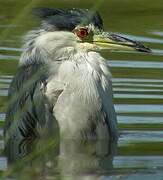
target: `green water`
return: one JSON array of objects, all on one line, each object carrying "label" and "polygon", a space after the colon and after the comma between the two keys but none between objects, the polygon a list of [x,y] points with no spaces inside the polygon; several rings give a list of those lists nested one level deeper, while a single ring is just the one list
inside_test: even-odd
[{"label": "green water", "polygon": [[[79,8],[98,9],[104,21],[105,30],[113,32],[117,32],[131,38],[142,42],[148,46],[153,50],[153,54],[134,53],[120,52],[104,53],[103,55],[109,62],[113,76],[114,101],[119,123],[120,137],[118,142],[117,151],[112,158],[110,168],[107,159],[103,159],[104,165],[106,160],[107,170],[94,174],[86,174],[82,177],[74,177],[75,180],[80,178],[87,179],[99,179],[106,180],[123,179],[127,180],[148,179],[163,180],[163,100],[163,24],[162,17],[163,11],[162,0],[103,0],[105,1],[85,0],[81,1],[77,0],[37,0],[33,1],[27,0],[0,0],[0,128],[0,150],[3,151],[2,127],[5,116],[5,111],[7,104],[7,93],[9,85],[16,70],[21,49],[21,40],[23,35],[29,30],[37,26],[37,22],[29,13],[33,7],[51,7],[70,8],[74,7]],[[0,157],[0,168],[1,174],[6,173],[10,174],[17,172],[21,173],[21,169],[23,174],[20,179],[30,176],[36,180],[37,170],[42,168],[40,164],[47,160],[38,159],[34,162],[36,170],[33,173],[30,168],[25,168],[16,164],[15,169],[7,169],[7,161],[3,153]],[[49,168],[41,179],[57,179],[58,176]],[[67,179],[73,179],[68,176]],[[79,158],[78,162],[82,161]]]}]

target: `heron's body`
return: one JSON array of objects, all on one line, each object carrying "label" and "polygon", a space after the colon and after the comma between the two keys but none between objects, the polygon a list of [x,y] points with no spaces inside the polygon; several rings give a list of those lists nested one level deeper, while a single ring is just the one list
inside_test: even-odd
[{"label": "heron's body", "polygon": [[[53,113],[58,121],[61,132],[72,138],[79,137],[82,133],[82,131],[86,133],[92,133],[96,134],[94,127],[101,126],[101,132],[104,131],[106,132],[106,136],[100,138],[109,138],[109,132],[108,125],[105,119],[106,115],[111,121],[115,122],[111,124],[113,130],[112,134],[117,133],[116,126],[116,117],[114,109],[112,102],[112,94],[109,94],[111,87],[110,75],[106,64],[104,59],[97,53],[89,52],[76,53],[72,52],[71,56],[70,61],[64,60],[66,61],[62,62],[58,70],[58,73],[51,78],[47,86],[46,95],[51,102],[51,98],[55,100],[56,92],[60,91],[60,93],[56,102],[53,109]],[[75,57],[79,61],[73,61]],[[105,104],[103,104],[103,100],[105,100]]]},{"label": "heron's body", "polygon": [[[100,56],[100,54],[89,50],[89,48],[84,48],[84,45],[73,42],[73,48],[69,44],[74,35],[66,36],[65,37],[64,32],[56,32],[54,33],[47,33],[42,35],[35,39],[35,47],[33,50],[34,53],[39,51],[39,54],[44,54],[44,62],[48,67],[48,77],[46,80],[46,84],[43,93],[47,98],[51,105],[54,117],[57,119],[60,128],[60,132],[66,137],[73,138],[86,138],[86,136],[91,136],[91,138],[105,138],[109,139],[109,134],[111,133],[113,138],[117,138],[116,117],[112,100],[112,94],[111,75],[105,59]],[[24,57],[29,55],[28,51],[31,47],[26,47],[27,51],[25,51],[22,58],[28,61],[29,57]],[[57,43],[57,39],[59,42],[62,37],[62,43]],[[49,42],[56,42],[56,44],[52,44]],[[81,137],[85,134],[85,137]],[[98,133],[97,131],[98,126]]]},{"label": "heron's body", "polygon": [[98,13],[91,13],[87,10],[74,9],[66,10],[44,8],[38,11],[43,19],[41,28],[37,30],[29,32],[27,36],[23,52],[20,59],[18,70],[11,84],[9,94],[11,101],[8,108],[4,131],[6,142],[11,141],[17,138],[27,138],[33,136],[38,136],[45,132],[52,133],[58,129],[63,138],[88,139],[95,139],[116,140],[118,135],[116,116],[113,103],[113,95],[112,90],[111,75],[105,59],[98,52],[103,49],[124,49],[131,50],[135,49],[141,51],[149,52],[149,49],[139,43],[111,33],[105,33],[103,30],[103,23],[101,18]]}]

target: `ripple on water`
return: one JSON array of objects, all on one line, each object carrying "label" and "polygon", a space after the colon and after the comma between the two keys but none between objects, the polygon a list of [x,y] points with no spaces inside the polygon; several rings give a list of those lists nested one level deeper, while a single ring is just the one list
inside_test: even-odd
[{"label": "ripple on water", "polygon": [[13,76],[9,75],[0,75],[0,83],[5,83],[10,84],[13,78]]},{"label": "ripple on water", "polygon": [[119,34],[122,35],[124,37],[132,39],[136,41],[148,43],[161,44],[163,44],[163,39],[154,38],[143,36],[137,36],[129,34]]},{"label": "ripple on water", "polygon": [[163,34],[163,31],[153,31],[150,33],[158,36],[161,36],[162,38]]},{"label": "ripple on water", "polygon": [[158,62],[152,61],[154,62],[150,61],[151,62],[145,61],[137,61],[133,60],[135,61],[121,60],[115,60],[113,61],[109,61],[109,64],[111,64],[111,67],[115,67],[126,68],[140,68],[151,69],[149,68],[156,69],[163,69],[163,62]]},{"label": "ripple on water", "polygon": [[19,56],[9,55],[2,55],[1,53],[0,58],[0,60],[18,60],[19,58]]},{"label": "ripple on water", "polygon": [[5,157],[0,157],[0,171],[4,171],[7,170],[7,158]]},{"label": "ripple on water", "polygon": [[161,56],[163,55],[163,50],[161,49],[152,49],[152,55],[156,55]]},{"label": "ripple on water", "polygon": [[118,114],[119,113],[123,113],[121,114],[126,113],[163,113],[163,105],[159,105],[143,104],[117,104],[116,103],[115,108]]},{"label": "ripple on water", "polygon": [[154,100],[159,99],[163,99],[163,95],[154,95],[150,94],[152,95],[146,94],[136,94],[132,93],[134,94],[114,94],[114,97],[117,99],[156,99]]},{"label": "ripple on water", "polygon": [[146,142],[163,142],[163,131],[157,131],[141,130],[122,130],[121,132],[120,130],[120,135],[119,142],[118,140],[119,145],[124,145],[137,143]]},{"label": "ripple on water", "polygon": [[0,45],[0,50],[8,51],[12,51],[16,52],[14,51],[18,52],[22,52],[22,49],[21,48],[9,47],[1,47]]},{"label": "ripple on water", "polygon": [[143,102],[142,100],[144,100],[144,105],[145,104],[147,103],[145,100],[151,100],[155,100],[155,102],[160,99],[160,103],[163,99],[163,80],[155,79],[148,79],[124,78],[113,78],[113,84],[114,96],[115,100],[120,100],[124,102],[128,102],[126,101],[130,99],[134,99],[137,100],[132,102],[134,103],[139,100],[141,100],[141,105]]},{"label": "ripple on water", "polygon": [[161,88],[163,88],[163,84],[159,83],[157,84],[153,82],[154,83],[150,82],[152,83],[149,83],[145,82],[147,83],[143,82],[145,83],[139,82],[140,83],[132,82],[134,83],[129,82],[125,83],[126,82],[113,82],[113,86],[116,87],[126,88],[127,87],[137,87],[135,89],[136,91],[138,87],[139,87],[146,90],[152,90],[154,88],[158,88],[156,89]]},{"label": "ripple on water", "polygon": [[[116,92],[128,92],[126,93],[133,92],[140,92],[144,93],[151,92],[151,93],[158,92],[162,93],[163,91],[163,89],[153,89],[155,88],[149,89],[142,88],[136,87],[138,88],[131,87],[133,88],[126,88],[123,87],[119,88],[114,88],[112,89]],[[160,85],[159,87],[161,87]],[[163,88],[163,85],[162,86]]]},{"label": "ripple on water", "polygon": [[163,124],[163,117],[155,116],[152,117],[147,114],[146,116],[140,116],[136,115],[138,116],[134,116],[128,115],[129,116],[125,115],[119,115],[117,116],[118,122],[118,123],[125,124],[141,124],[139,125],[144,124]]},{"label": "ripple on water", "polygon": [[140,78],[142,79],[138,78],[112,78],[113,83],[121,83],[119,82],[128,83],[136,83],[134,82],[139,83],[163,83],[163,79],[146,79]]},{"label": "ripple on water", "polygon": [[154,168],[154,169],[158,168],[162,168],[163,166],[163,156],[116,156],[114,159],[113,164],[114,162],[114,167],[117,168]]},{"label": "ripple on water", "polygon": [[6,116],[5,113],[0,113],[0,121],[4,121]]},{"label": "ripple on water", "polygon": [[126,171],[125,175],[124,173],[123,173],[119,175],[115,175],[107,176],[99,180],[162,180],[163,175],[162,171],[156,171],[158,172],[154,171],[156,172],[151,171],[147,172],[149,171],[142,172],[141,170],[139,173],[138,169],[136,173],[133,171],[134,172],[130,171],[132,172]]},{"label": "ripple on water", "polygon": [[0,96],[8,96],[8,89],[1,89],[0,87]]},{"label": "ripple on water", "polygon": [[13,76],[0,76],[0,96],[7,96],[8,94],[8,89],[11,82],[13,78]]}]

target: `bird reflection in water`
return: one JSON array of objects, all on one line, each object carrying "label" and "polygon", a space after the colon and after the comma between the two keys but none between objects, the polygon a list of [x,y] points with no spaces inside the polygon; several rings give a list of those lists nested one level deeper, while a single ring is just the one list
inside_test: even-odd
[{"label": "bird reflection in water", "polygon": [[[45,139],[39,139],[31,141],[25,139],[21,141],[10,141],[9,145],[5,149],[5,154],[8,159],[8,164],[9,172],[6,173],[6,176],[11,177],[22,179],[26,176],[26,179],[60,179],[67,179],[76,180],[97,179],[101,180],[101,175],[107,174],[113,171],[113,158],[117,151],[117,146],[116,142],[106,142],[104,139],[99,142],[100,147],[94,147],[98,145],[94,140],[87,142],[88,143],[75,140],[65,139],[59,142],[57,139],[47,138]],[[100,152],[95,152],[95,149],[101,149]]]}]

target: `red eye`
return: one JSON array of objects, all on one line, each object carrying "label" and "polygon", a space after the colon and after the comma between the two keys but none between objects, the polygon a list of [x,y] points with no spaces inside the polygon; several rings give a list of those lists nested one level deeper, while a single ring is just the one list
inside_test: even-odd
[{"label": "red eye", "polygon": [[81,38],[85,38],[88,34],[88,29],[84,28],[79,28],[81,29],[77,29],[75,32],[76,35]]}]

